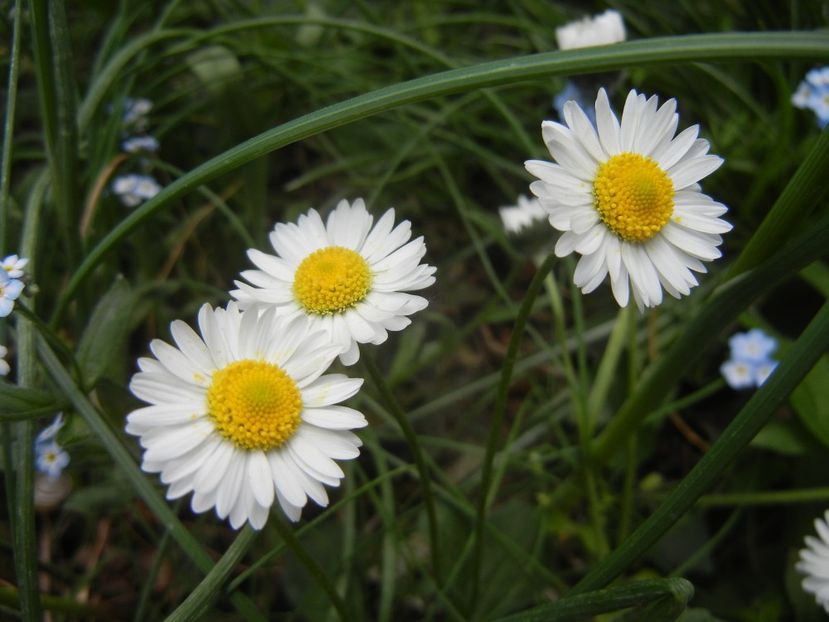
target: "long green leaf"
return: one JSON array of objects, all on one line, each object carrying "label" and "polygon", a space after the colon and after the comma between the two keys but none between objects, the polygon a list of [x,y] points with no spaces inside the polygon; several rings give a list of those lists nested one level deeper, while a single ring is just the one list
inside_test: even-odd
[{"label": "long green leaf", "polygon": [[216,156],[179,178],[130,214],[90,251],[64,290],[53,315],[53,321],[59,318],[82,282],[102,259],[117,243],[161,208],[197,187],[250,161],[305,138],[407,104],[470,90],[519,82],[549,76],[615,70],[627,67],[693,61],[756,60],[767,58],[807,58],[811,60],[829,58],[829,41],[822,33],[806,32],[786,33],[738,33],[659,38],[621,43],[613,46],[544,53],[496,61],[434,74],[376,90],[308,114],[264,132]]},{"label": "long green leaf", "polygon": [[[691,583],[681,578],[640,580],[633,583],[571,596],[567,596],[556,602],[498,619],[497,622],[579,622],[600,614],[633,607],[642,607],[649,604],[668,605],[674,609],[682,610],[693,595],[694,589]],[[653,617],[635,618],[655,622]]]}]

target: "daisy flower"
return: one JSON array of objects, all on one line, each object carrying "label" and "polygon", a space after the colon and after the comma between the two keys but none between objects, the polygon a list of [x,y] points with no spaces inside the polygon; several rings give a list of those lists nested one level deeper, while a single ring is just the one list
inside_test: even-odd
[{"label": "daisy flower", "polygon": [[529,227],[535,222],[546,218],[547,214],[538,199],[528,199],[525,195],[520,195],[517,200],[517,205],[500,207],[499,212],[504,228],[506,232],[516,234]]},{"label": "daisy flower", "polygon": [[197,514],[215,508],[216,514],[237,529],[247,521],[258,530],[265,524],[271,505],[276,501],[290,520],[297,521],[309,497],[322,507],[329,503],[324,485],[337,486],[345,474],[333,459],[352,459],[359,455],[360,440],[348,430],[368,425],[362,413],[338,404],[356,394],[363,381],[338,374],[322,375],[340,352],[322,331],[316,331],[304,317],[288,318],[277,316],[276,309],[241,311],[233,301],[224,309],[203,305],[198,314],[199,335],[181,320],[172,322],[171,331],[176,347],[157,339],[149,344],[155,358],[139,358],[139,372],[134,375],[129,386],[135,396],[151,405],[128,414],[126,432],[139,437],[144,450],[142,470],[160,474],[170,500],[192,493],[191,507]]},{"label": "daisy flower", "polygon": [[4,269],[0,273],[0,317],[6,317],[11,313],[14,307],[14,302],[20,295],[24,287],[23,281],[11,278]]},{"label": "daisy flower", "polygon": [[678,299],[698,283],[691,271],[706,272],[703,262],[719,258],[720,234],[729,231],[732,225],[718,218],[728,209],[701,192],[697,182],[718,168],[723,159],[708,154],[709,142],[697,138],[699,126],[693,125],[674,137],[678,122],[675,99],[670,99],[658,108],[657,96],[647,98],[633,90],[629,92],[620,123],[611,109],[604,89],[600,89],[595,105],[597,123],[595,128],[575,101],[564,106],[565,125],[546,120],[542,125],[543,138],[556,163],[534,160],[525,162],[526,169],[539,179],[529,187],[548,210],[550,225],[562,232],[554,251],[559,258],[575,252],[581,255],[573,279],[585,294],[595,290],[609,274],[612,291],[620,307],[627,306],[631,293],[639,309],[661,304],[664,290]]},{"label": "daisy flower", "polygon": [[814,523],[818,538],[811,535],[805,537],[806,548],[799,550],[799,560],[795,565],[796,570],[805,576],[802,582],[802,587],[805,591],[814,595],[817,603],[829,614],[829,523],[829,510],[824,515],[824,519],[816,518]]},{"label": "daisy flower", "polygon": [[41,472],[47,475],[51,478],[59,478],[64,468],[69,464],[70,458],[68,453],[59,446],[58,442],[52,441],[48,443],[39,443],[35,445],[36,455],[36,468]]},{"label": "daisy flower", "polygon": [[13,254],[6,257],[2,260],[2,267],[8,275],[10,277],[14,279],[20,279],[24,274],[24,270],[23,270],[28,263],[28,258],[22,258],[15,254]]},{"label": "daisy flower", "polygon": [[561,27],[556,28],[555,35],[559,49],[564,50],[611,44],[625,41],[626,33],[623,19],[621,14],[614,10],[609,10],[594,16],[587,16],[579,20],[570,22]]},{"label": "daisy flower", "polygon": [[258,304],[276,307],[279,314],[289,317],[307,316],[312,327],[323,329],[340,349],[340,359],[347,366],[359,360],[359,343],[381,344],[388,338],[388,331],[400,331],[411,323],[408,316],[428,306],[426,298],[404,292],[423,289],[433,284],[435,268],[419,262],[427,252],[423,237],[411,240],[411,225],[407,219],[394,226],[395,209],[388,209],[375,225],[361,198],[351,205],[343,199],[330,214],[325,223],[314,208],[299,218],[296,224],[277,224],[269,237],[276,256],[253,249],[248,251],[248,257],[258,269],[243,271],[240,275],[251,284],[235,281],[237,289],[230,292],[243,308]]}]

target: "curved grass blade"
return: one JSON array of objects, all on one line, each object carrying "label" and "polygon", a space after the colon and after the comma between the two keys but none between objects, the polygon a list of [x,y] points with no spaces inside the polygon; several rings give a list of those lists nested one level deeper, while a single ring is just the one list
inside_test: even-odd
[{"label": "curved grass blade", "polygon": [[811,60],[829,58],[829,41],[822,33],[798,32],[794,33],[737,33],[658,38],[621,43],[612,46],[543,53],[502,60],[441,72],[379,89],[305,115],[260,134],[214,157],[167,186],[157,195],[132,212],[93,248],[75,272],[60,298],[53,315],[53,322],[59,318],[82,282],[109,251],[123,238],[167,204],[210,180],[227,173],[252,160],[310,136],[407,104],[475,89],[514,83],[549,76],[614,70],[629,67],[690,61],[757,60],[764,58],[807,58]]}]

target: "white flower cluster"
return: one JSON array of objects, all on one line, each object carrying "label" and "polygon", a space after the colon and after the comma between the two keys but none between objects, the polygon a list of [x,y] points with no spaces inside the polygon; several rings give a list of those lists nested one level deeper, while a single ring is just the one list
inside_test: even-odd
[{"label": "white flower cluster", "polygon": [[360,198],[352,204],[342,200],[324,221],[313,208],[295,223],[276,225],[269,238],[275,255],[252,249],[247,254],[257,269],[244,271],[231,294],[236,300],[219,309],[205,304],[198,313],[198,333],[179,320],[170,325],[175,346],[157,339],[149,344],[154,358],[141,358],[129,389],[147,405],[128,414],[126,432],[138,436],[144,449],[142,469],[159,474],[170,500],[192,493],[191,508],[200,513],[212,508],[235,529],[248,522],[257,530],[265,524],[271,506],[277,502],[288,519],[297,521],[309,499],[323,507],[329,502],[325,486],[338,486],[344,474],[336,461],[357,458],[361,441],[351,430],[368,425],[363,414],[340,403],[355,395],[364,381],[326,371],[338,356],[346,366],[358,361],[360,344],[378,344],[410,323],[408,316],[428,306],[425,298],[408,293],[433,284],[435,268],[419,262],[427,251],[422,237],[412,240],[409,220],[394,225],[395,210],[387,210],[376,223]]}]

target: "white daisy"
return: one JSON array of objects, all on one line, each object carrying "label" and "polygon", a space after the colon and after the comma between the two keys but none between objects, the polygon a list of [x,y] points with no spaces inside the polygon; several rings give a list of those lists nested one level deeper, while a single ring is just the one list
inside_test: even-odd
[{"label": "white daisy", "polygon": [[5,270],[0,270],[0,317],[6,317],[11,313],[14,307],[14,303],[20,296],[24,288],[23,282],[17,279],[10,278],[8,274]]},{"label": "white daisy", "polygon": [[356,394],[363,381],[338,374],[322,375],[340,352],[322,331],[314,331],[305,317],[278,318],[274,310],[244,312],[233,301],[224,309],[204,305],[197,316],[201,337],[182,321],[173,321],[170,329],[177,348],[156,338],[149,346],[156,358],[139,358],[140,371],[133,376],[129,388],[139,399],[152,404],[128,414],[126,432],[140,437],[143,453],[142,470],[160,473],[170,500],[192,493],[191,507],[195,513],[211,509],[237,529],[247,520],[257,530],[265,524],[271,504],[276,500],[290,520],[297,521],[308,498],[325,507],[329,501],[323,484],[337,487],[344,473],[334,460],[357,458],[361,442],[350,430],[368,425],[361,412],[337,404]]},{"label": "white daisy", "polygon": [[625,41],[626,33],[623,19],[620,13],[612,9],[593,16],[587,16],[581,19],[568,23],[561,27],[556,28],[555,34],[559,49],[563,50],[611,44]]},{"label": "white daisy", "polygon": [[549,221],[554,228],[563,232],[554,249],[559,258],[577,251],[581,256],[573,279],[585,294],[595,290],[609,273],[613,294],[621,307],[628,305],[631,289],[638,308],[661,304],[663,289],[678,299],[698,283],[691,271],[706,272],[703,262],[719,258],[720,234],[731,230],[731,225],[719,218],[728,208],[700,192],[698,181],[718,168],[723,159],[708,154],[709,142],[697,138],[698,126],[692,126],[674,137],[678,122],[674,98],[659,107],[656,95],[649,99],[632,89],[627,98],[620,124],[612,111],[604,89],[600,89],[595,105],[597,123],[595,128],[575,101],[564,106],[565,125],[550,121],[542,123],[543,138],[556,163],[534,160],[524,163],[528,171],[540,179],[529,187],[550,212]]},{"label": "white daisy", "polygon": [[829,614],[829,523],[829,510],[824,513],[824,519],[816,518],[814,524],[819,539],[811,535],[805,537],[806,548],[799,550],[799,560],[795,565],[796,570],[805,576],[802,582],[802,587],[805,591],[814,595],[817,602]]},{"label": "white daisy", "polygon": [[278,314],[290,317],[307,316],[312,326],[322,328],[340,348],[340,359],[347,366],[359,360],[359,343],[381,344],[388,338],[388,331],[400,331],[411,323],[408,316],[428,306],[426,298],[404,292],[423,289],[433,284],[435,268],[420,262],[427,250],[422,236],[410,241],[412,227],[407,219],[394,227],[394,208],[387,210],[375,225],[361,198],[351,205],[343,199],[324,222],[314,208],[299,218],[297,223],[277,224],[269,236],[276,256],[253,249],[248,251],[248,257],[258,269],[243,271],[240,275],[251,284],[235,281],[237,289],[230,292],[243,309],[255,304],[277,307]]},{"label": "white daisy", "polygon": [[517,205],[513,206],[509,206],[499,207],[499,212],[504,228],[506,232],[516,234],[529,227],[535,222],[546,218],[547,213],[538,199],[528,199],[525,195],[520,195],[517,200]]}]

